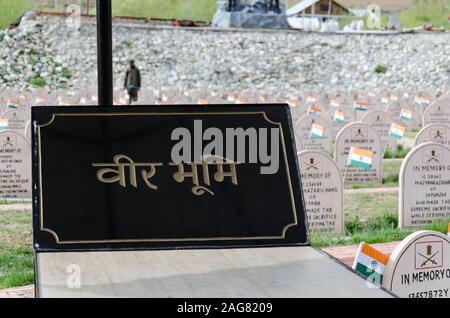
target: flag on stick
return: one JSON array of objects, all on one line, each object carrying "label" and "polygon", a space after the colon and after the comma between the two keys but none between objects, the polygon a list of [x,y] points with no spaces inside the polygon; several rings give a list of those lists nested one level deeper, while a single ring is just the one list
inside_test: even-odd
[{"label": "flag on stick", "polygon": [[20,101],[16,99],[9,99],[7,102],[7,108],[16,109],[18,109],[20,106]]},{"label": "flag on stick", "polygon": [[352,147],[349,154],[349,157],[347,165],[355,167],[358,167],[367,170],[371,170],[373,161],[374,153],[370,151]]},{"label": "flag on stick", "polygon": [[413,111],[410,109],[402,109],[400,115],[400,119],[407,123],[409,123],[411,120],[413,115]]},{"label": "flag on stick", "polygon": [[8,127],[8,119],[4,118],[0,118],[0,130],[7,129]]},{"label": "flag on stick", "polygon": [[360,101],[358,101],[354,103],[354,109],[360,111],[367,111],[368,107],[367,108],[368,104],[367,102]]},{"label": "flag on stick", "polygon": [[322,114],[323,110],[318,107],[314,105],[310,106],[307,113],[310,114],[318,114],[318,115]]},{"label": "flag on stick", "polygon": [[382,253],[371,246],[365,243],[361,243],[358,249],[358,251],[353,265],[353,269],[365,277],[369,279],[373,282],[381,283],[385,268],[389,260],[388,256]]},{"label": "flag on stick", "polygon": [[320,139],[324,137],[324,132],[325,128],[322,126],[318,124],[313,124],[312,127],[310,134],[310,138],[315,139]]},{"label": "flag on stick", "polygon": [[405,127],[395,123],[394,122],[391,126],[389,136],[393,137],[399,140],[401,140],[403,137],[406,131],[406,129]]},{"label": "flag on stick", "polygon": [[334,120],[339,123],[341,124],[345,122],[345,113],[342,111],[336,111],[334,115]]}]

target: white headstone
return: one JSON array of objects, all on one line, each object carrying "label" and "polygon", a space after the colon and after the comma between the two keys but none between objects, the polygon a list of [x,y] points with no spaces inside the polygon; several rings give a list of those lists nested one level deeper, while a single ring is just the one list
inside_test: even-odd
[{"label": "white headstone", "polygon": [[425,143],[414,148],[407,156],[403,162],[400,173],[399,224],[401,228],[412,228],[430,224],[438,220],[446,220],[450,219],[450,149],[443,144],[433,143]]},{"label": "white headstone", "polygon": [[0,198],[31,198],[31,147],[29,142],[20,134],[10,130],[0,132]]},{"label": "white headstone", "polygon": [[397,142],[396,138],[389,138],[390,131],[392,123],[391,115],[384,111],[379,110],[373,111],[368,113],[367,115],[363,117],[362,121],[372,126],[377,132],[381,139],[384,148],[389,140],[389,144],[387,149],[391,150],[395,150]]},{"label": "white headstone", "polygon": [[0,117],[8,119],[8,129],[15,130],[19,130],[22,132],[25,127],[27,123],[31,118],[31,111],[29,114],[24,108],[20,108],[18,109],[9,109],[2,113]]},{"label": "white headstone", "polygon": [[400,297],[405,298],[450,298],[450,239],[441,233],[430,231],[419,231],[408,236],[393,252],[385,269],[382,283],[383,287]]},{"label": "white headstone", "polygon": [[299,153],[299,161],[307,216],[310,230],[314,232],[323,231],[339,233],[344,233],[343,195],[343,185],[341,173],[333,160],[325,153],[318,151],[311,151],[307,150]]},{"label": "white headstone", "polygon": [[450,125],[440,124],[431,124],[424,128],[417,134],[415,144],[417,146],[424,143],[431,142],[435,142],[444,144],[450,147]]},{"label": "white headstone", "polygon": [[423,118],[423,127],[425,127],[431,124],[450,124],[450,105],[439,102],[436,102],[431,105],[424,111]]},{"label": "white headstone", "polygon": [[[338,166],[345,179],[344,181],[346,185],[350,184],[377,183],[382,183],[382,165],[383,149],[381,140],[375,129],[366,123],[360,122],[355,122],[344,127],[339,133],[336,139],[335,152],[335,159]],[[371,170],[366,170],[356,167],[348,167],[347,165],[350,149],[353,147],[354,147],[374,152],[374,156]]]},{"label": "white headstone", "polygon": [[[300,140],[304,148],[297,148],[297,150],[313,150],[322,151],[327,153],[331,150],[332,140],[332,127],[324,117],[317,115],[309,114],[300,118],[295,125],[294,129],[295,131],[296,139]],[[318,124],[324,128],[324,134],[322,138],[310,138],[311,131],[313,124]]]}]

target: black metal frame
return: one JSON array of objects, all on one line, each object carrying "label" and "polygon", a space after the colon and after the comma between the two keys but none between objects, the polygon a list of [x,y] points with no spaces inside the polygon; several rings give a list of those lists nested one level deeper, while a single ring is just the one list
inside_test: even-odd
[{"label": "black metal frame", "polygon": [[113,70],[112,47],[112,5],[111,0],[96,0],[97,16],[97,48],[98,70],[98,98],[99,106],[113,106]]}]

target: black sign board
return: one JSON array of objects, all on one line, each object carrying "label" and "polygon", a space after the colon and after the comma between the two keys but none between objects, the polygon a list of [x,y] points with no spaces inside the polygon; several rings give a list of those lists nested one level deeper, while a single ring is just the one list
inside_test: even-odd
[{"label": "black sign board", "polygon": [[288,105],[190,106],[88,107],[32,107],[33,135],[33,190],[34,246],[37,251],[56,251],[183,248],[200,247],[277,246],[308,244],[304,207],[294,139]]}]

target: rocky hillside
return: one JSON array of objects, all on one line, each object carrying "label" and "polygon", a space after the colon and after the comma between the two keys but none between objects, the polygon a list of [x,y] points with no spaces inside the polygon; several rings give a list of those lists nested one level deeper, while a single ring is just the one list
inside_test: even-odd
[{"label": "rocky hillside", "polygon": [[[122,22],[114,27],[115,86],[121,87],[125,68],[129,59],[135,59],[143,74],[144,86],[162,89],[180,87],[184,89],[239,90],[243,89],[294,92],[300,90],[332,90],[338,88],[346,90],[364,90],[373,89],[381,91],[398,89],[419,90],[436,90],[449,85],[450,69],[450,33],[426,33],[376,36],[364,35],[315,34],[299,32],[255,32],[251,31],[231,32],[196,31],[171,28],[126,27]],[[92,20],[84,20],[80,31],[68,28],[65,18],[28,15],[17,29],[0,31],[0,88],[22,88],[28,86],[42,86],[52,88],[73,86],[92,87],[96,81],[96,29]]]}]

